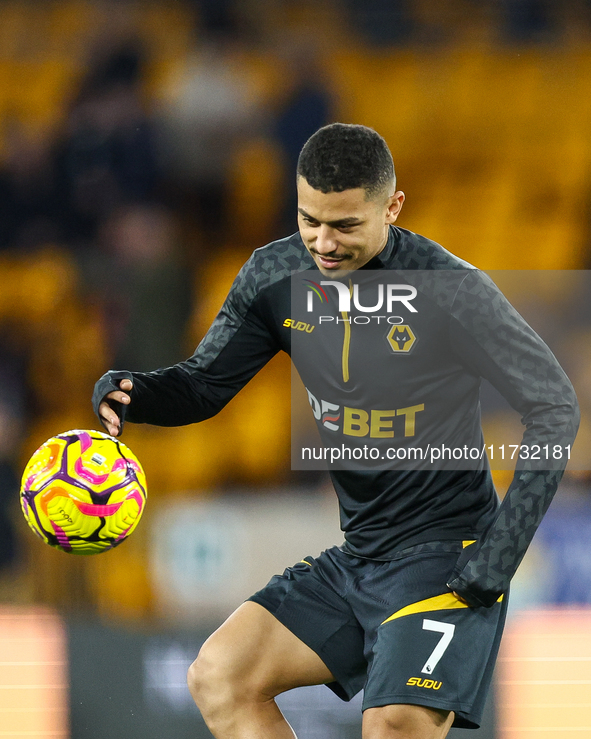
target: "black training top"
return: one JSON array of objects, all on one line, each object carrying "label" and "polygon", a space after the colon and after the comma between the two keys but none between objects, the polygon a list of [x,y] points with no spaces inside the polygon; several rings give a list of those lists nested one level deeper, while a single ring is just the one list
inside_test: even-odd
[{"label": "black training top", "polygon": [[[381,460],[393,448],[396,462],[329,465],[339,502],[346,551],[365,558],[388,559],[401,549],[422,542],[446,539],[477,539],[463,551],[450,586],[473,605],[491,605],[508,586],[552,498],[566,465],[566,454],[547,463],[520,461],[508,493],[499,507],[485,455],[448,464],[432,464],[433,449],[483,449],[478,396],[481,377],[486,377],[521,415],[526,428],[522,444],[550,448],[572,444],[578,425],[578,406],[572,385],[546,345],[516,312],[486,275],[426,238],[395,226],[390,228],[387,244],[364,268],[347,276],[345,294],[319,272],[298,233],[256,250],[239,273],[217,318],[191,358],[175,366],[146,373],[109,372],[97,383],[93,398],[94,408],[125,376],[133,379],[132,402],[125,412],[129,421],[167,426],[195,423],[215,415],[280,349],[290,354],[305,384],[324,448],[360,448],[368,443],[377,445]],[[408,464],[411,447],[425,455],[425,464]],[[369,279],[355,288],[350,276]],[[350,295],[347,307],[336,299]],[[379,288],[380,273],[386,276]]]}]

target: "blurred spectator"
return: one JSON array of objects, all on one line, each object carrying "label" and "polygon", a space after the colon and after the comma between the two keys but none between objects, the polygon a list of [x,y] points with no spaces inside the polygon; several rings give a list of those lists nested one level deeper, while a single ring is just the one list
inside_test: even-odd
[{"label": "blurred spectator", "polygon": [[56,215],[58,205],[54,174],[52,169],[48,140],[29,131],[19,121],[13,120],[5,128],[5,154],[3,166],[0,170],[0,250],[27,248],[42,243],[54,242],[60,238]]},{"label": "blurred spectator", "polygon": [[207,37],[217,36],[218,35],[227,36],[235,34],[238,30],[238,19],[235,6],[235,0],[190,0],[197,10],[200,28]]},{"label": "blurred spectator", "polygon": [[356,32],[360,32],[370,44],[377,46],[389,46],[403,44],[409,42],[414,31],[414,25],[412,15],[412,4],[405,0],[343,0],[344,5],[348,8],[352,27]]},{"label": "blurred spectator", "polygon": [[125,207],[113,213],[102,229],[99,247],[94,255],[95,260],[86,273],[90,290],[96,291],[106,313],[105,323],[109,337],[108,343],[112,353],[112,366],[144,371],[173,364],[186,356],[184,344],[186,322],[191,311],[192,275],[183,263],[177,240],[176,223],[171,213],[161,206],[136,205]]},{"label": "blurred spectator", "polygon": [[148,201],[152,198],[157,184],[157,171],[152,126],[143,106],[141,97],[142,55],[138,46],[130,41],[98,63],[89,71],[74,101],[66,123],[66,133],[58,148],[56,159],[61,197],[64,203],[63,215],[66,233],[71,242],[92,238],[96,233],[100,223],[117,206],[124,202]]},{"label": "blurred spectator", "polygon": [[4,337],[0,337],[0,570],[14,564],[18,552],[13,521],[18,509],[19,480],[17,472],[17,455],[24,428],[25,400],[24,375],[20,360],[11,349],[10,342],[6,342]]},{"label": "blurred spectator", "polygon": [[556,0],[500,0],[502,13],[503,33],[506,40],[513,43],[530,43],[550,41],[556,37],[558,30],[555,16],[557,8]]},{"label": "blurred spectator", "polygon": [[219,243],[225,226],[229,191],[228,185],[230,172],[237,151],[245,136],[253,134],[253,128],[257,121],[257,111],[245,84],[233,62],[231,42],[219,38],[203,45],[199,52],[187,59],[186,64],[169,88],[168,95],[159,117],[162,160],[169,178],[170,196],[176,205],[180,205],[191,221],[204,235],[207,242]]},{"label": "blurred spectator", "polygon": [[273,129],[274,136],[283,153],[284,175],[284,206],[282,210],[279,227],[279,235],[283,236],[297,230],[297,196],[295,172],[300,151],[304,144],[312,134],[332,120],[333,100],[316,51],[307,44],[302,46],[295,46],[287,52],[287,63],[286,78],[290,80],[288,93],[277,113]]}]

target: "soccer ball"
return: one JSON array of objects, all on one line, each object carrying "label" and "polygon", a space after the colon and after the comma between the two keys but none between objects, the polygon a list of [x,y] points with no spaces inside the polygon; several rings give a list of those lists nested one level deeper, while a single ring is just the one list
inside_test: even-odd
[{"label": "soccer ball", "polygon": [[72,430],[50,438],[33,454],[24,471],[20,494],[21,505],[27,522],[34,532],[48,544],[62,551],[77,554],[96,554],[115,547],[131,534],[137,525],[144,509],[147,496],[147,489],[145,475],[140,463],[127,446],[115,438],[95,430]]}]

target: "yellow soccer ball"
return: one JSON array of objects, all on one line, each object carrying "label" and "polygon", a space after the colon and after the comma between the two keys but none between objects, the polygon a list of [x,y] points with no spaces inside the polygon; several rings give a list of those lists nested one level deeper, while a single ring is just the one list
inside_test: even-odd
[{"label": "yellow soccer ball", "polygon": [[48,544],[63,551],[75,554],[96,554],[117,546],[131,534],[137,525],[143,512],[147,497],[147,488],[145,474],[139,461],[127,446],[117,439],[99,431],[89,430],[72,430],[50,438],[32,456],[23,473],[20,495],[22,510],[29,525],[36,534]]}]

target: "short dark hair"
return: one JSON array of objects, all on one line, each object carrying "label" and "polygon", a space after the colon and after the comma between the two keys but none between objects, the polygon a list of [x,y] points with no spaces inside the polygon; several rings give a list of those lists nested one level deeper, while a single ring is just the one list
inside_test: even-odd
[{"label": "short dark hair", "polygon": [[374,130],[364,125],[333,123],[319,129],[311,136],[303,147],[299,156],[296,175],[303,177],[311,187],[324,192],[341,192],[349,189],[362,188],[366,190],[366,196],[371,197],[391,186],[395,181],[395,173],[393,159],[385,140]]}]

